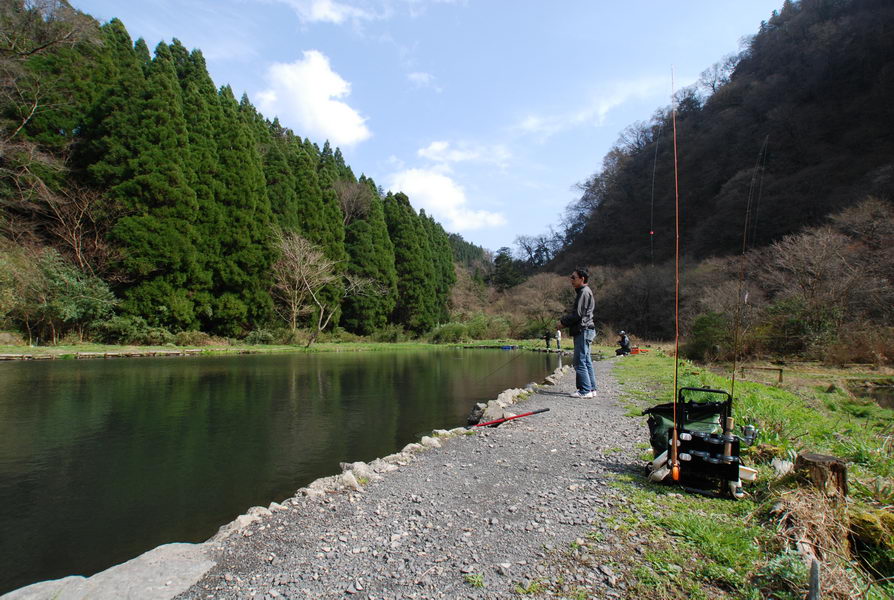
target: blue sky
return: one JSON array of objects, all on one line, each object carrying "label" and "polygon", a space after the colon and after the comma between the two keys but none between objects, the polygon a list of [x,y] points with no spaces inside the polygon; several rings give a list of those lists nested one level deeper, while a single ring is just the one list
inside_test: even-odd
[{"label": "blue sky", "polygon": [[574,186],[599,170],[603,158],[625,127],[637,121],[648,121],[656,109],[670,105],[672,70],[677,89],[695,82],[701,72],[730,53],[739,52],[742,37],[752,35],[782,0],[630,0],[618,3],[598,0],[145,0],[71,0],[74,6],[103,22],[117,16],[135,39],[143,37],[152,49],[158,42],[179,39],[185,46],[202,50],[216,85],[230,84],[238,97],[244,91],[261,113],[321,145],[327,139],[339,147],[357,176],[364,172],[387,190],[406,192],[415,208],[423,208],[448,230],[490,250],[512,245],[517,235],[536,235],[558,226],[560,214],[579,195]]}]

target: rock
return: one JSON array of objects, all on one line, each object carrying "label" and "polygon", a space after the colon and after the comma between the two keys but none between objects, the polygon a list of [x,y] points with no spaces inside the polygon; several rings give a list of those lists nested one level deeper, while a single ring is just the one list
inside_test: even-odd
[{"label": "rock", "polygon": [[351,489],[357,491],[363,489],[352,471],[347,471],[338,476],[337,480],[339,488]]},{"label": "rock", "polygon": [[419,451],[423,449],[422,445],[418,443],[410,443],[405,446],[401,451],[401,453],[406,454],[410,454]]},{"label": "rock", "polygon": [[423,436],[420,442],[422,446],[430,448],[440,448],[442,445],[440,441],[431,437],[427,436]]}]

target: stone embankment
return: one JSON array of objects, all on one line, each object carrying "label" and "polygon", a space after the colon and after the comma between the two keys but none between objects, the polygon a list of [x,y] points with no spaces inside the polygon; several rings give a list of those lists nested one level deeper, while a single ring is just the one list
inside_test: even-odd
[{"label": "stone embankment", "polygon": [[68,578],[16,590],[2,599],[73,598],[205,599],[210,598],[518,598],[519,591],[550,590],[558,595],[614,598],[626,595],[623,577],[606,564],[593,568],[568,567],[567,554],[583,544],[583,538],[595,528],[605,546],[616,541],[605,521],[625,504],[611,483],[617,474],[641,470],[635,443],[646,441],[647,432],[637,420],[624,416],[609,360],[596,363],[599,392],[597,399],[570,399],[575,376],[567,367],[548,378],[550,385],[530,386],[528,390],[508,390],[482,408],[486,420],[548,407],[549,412],[511,421],[497,428],[440,430],[390,456],[367,463],[342,464],[343,473],[317,480],[284,501],[250,509],[203,544],[168,544],[90,578]]}]

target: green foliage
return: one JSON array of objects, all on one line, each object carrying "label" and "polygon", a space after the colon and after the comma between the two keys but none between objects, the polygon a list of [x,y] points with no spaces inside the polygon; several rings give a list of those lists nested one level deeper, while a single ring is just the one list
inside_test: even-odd
[{"label": "green foliage", "polygon": [[388,194],[384,200],[385,217],[389,234],[394,246],[397,277],[397,301],[391,320],[417,333],[429,331],[436,322],[435,273],[431,258],[430,248],[418,216],[413,209],[406,195],[399,193],[394,195]]},{"label": "green foliage", "polygon": [[433,343],[456,343],[471,340],[468,329],[465,324],[459,323],[448,323],[437,328],[430,333],[430,338]]},{"label": "green foliage", "polygon": [[731,327],[724,315],[712,312],[697,317],[693,324],[691,332],[683,348],[683,353],[687,358],[697,360],[705,360],[720,353],[722,349],[728,347],[731,341],[730,336]]},{"label": "green foliage", "polygon": [[251,331],[244,339],[244,343],[251,345],[268,345],[274,343],[275,335],[273,332],[265,329],[257,329]]},{"label": "green foliage", "polygon": [[205,346],[213,344],[213,337],[204,332],[198,331],[182,331],[174,335],[174,343],[178,346]]},{"label": "green foliage", "polygon": [[490,280],[492,285],[499,290],[504,291],[519,284],[525,280],[521,270],[512,257],[509,247],[503,247],[498,250],[493,262],[493,270]]},{"label": "green foliage", "polygon": [[407,333],[403,327],[397,324],[388,324],[370,333],[370,339],[375,342],[388,343],[397,343],[411,340],[411,336]]},{"label": "green foliage", "polygon": [[347,228],[345,245],[349,258],[347,270],[353,275],[370,279],[381,289],[376,293],[351,296],[345,302],[342,323],[348,330],[363,334],[368,334],[385,326],[397,302],[397,272],[395,268],[395,249],[388,233],[383,203],[379,196],[374,196],[371,201],[368,213],[364,218],[355,219]]},{"label": "green foliage", "polygon": [[137,345],[150,345],[155,346],[175,343],[175,336],[164,328],[151,326],[141,317],[129,315],[117,316],[97,324],[95,329],[98,339],[105,343]]},{"label": "green foliage", "polygon": [[[420,333],[447,319],[446,303],[454,280],[451,246],[444,228],[423,214],[418,216],[404,196],[394,222],[387,221],[381,192],[368,177],[358,180],[339,149],[325,143],[322,148],[258,114],[246,95],[238,103],[228,87],[216,90],[201,53],[175,40],[157,45],[153,57],[144,40],[132,41],[124,25],[117,18],[102,27],[64,3],[5,11],[0,16],[18,35],[6,41],[24,52],[10,54],[10,77],[0,82],[8,90],[0,107],[0,127],[21,125],[20,111],[39,95],[41,110],[33,115],[4,155],[8,173],[25,173],[17,181],[0,181],[0,219],[28,225],[20,236],[40,247],[52,247],[115,286],[120,312],[165,330],[238,335],[270,322],[273,251],[270,238],[274,226],[304,235],[351,275],[376,282],[377,292],[345,300],[344,280],[338,279],[321,290],[323,304],[334,308],[330,325],[336,328],[343,308],[346,326],[352,333],[369,334],[393,323]],[[17,276],[0,273],[0,317],[42,337],[64,335],[70,325],[82,333],[90,316],[75,316],[71,305],[53,307],[62,315],[52,317],[37,295],[17,292],[40,289],[41,274],[35,259],[18,260]],[[374,201],[348,232],[337,189],[341,183],[367,189]],[[395,257],[391,225],[402,231],[397,237],[410,242],[402,256]],[[397,308],[398,264],[407,301]],[[111,330],[111,337],[129,337]]]}]

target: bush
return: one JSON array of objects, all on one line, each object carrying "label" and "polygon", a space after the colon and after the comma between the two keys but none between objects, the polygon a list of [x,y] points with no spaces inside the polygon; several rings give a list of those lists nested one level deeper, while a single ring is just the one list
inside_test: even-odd
[{"label": "bush", "polygon": [[258,329],[250,332],[244,339],[244,343],[251,345],[268,345],[274,343],[274,333],[265,329]]},{"label": "bush", "polygon": [[362,341],[364,338],[356,334],[349,332],[343,328],[339,327],[335,327],[330,331],[324,331],[318,336],[316,341],[320,342],[343,343]]},{"label": "bush", "polygon": [[683,355],[688,359],[704,361],[716,358],[730,349],[730,324],[725,316],[715,312],[699,315],[695,320],[690,334],[682,350]]},{"label": "bush", "polygon": [[401,325],[389,324],[374,331],[370,337],[374,342],[387,343],[396,343],[408,341],[410,337]]},{"label": "bush", "polygon": [[175,344],[178,346],[207,346],[213,343],[212,335],[199,331],[183,331],[178,333],[174,336]]},{"label": "bush", "polygon": [[432,343],[456,343],[471,340],[467,326],[461,323],[448,323],[435,329],[430,335],[430,339]]},{"label": "bush", "polygon": [[175,337],[165,328],[149,326],[143,318],[129,315],[127,316],[117,316],[105,321],[94,324],[94,329],[100,341],[113,344],[154,345],[162,345],[174,343]]}]

